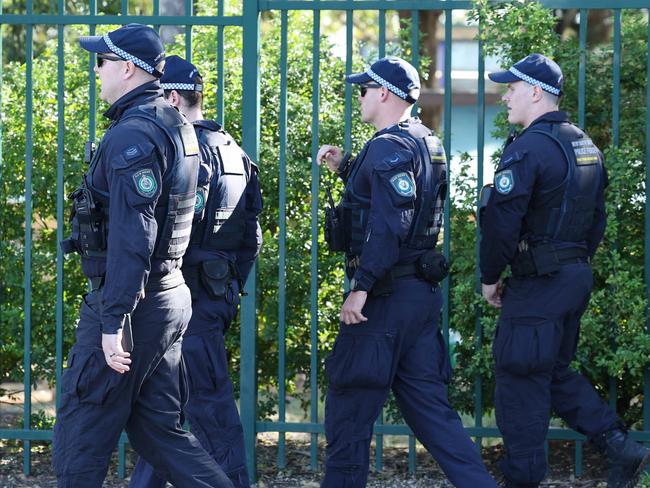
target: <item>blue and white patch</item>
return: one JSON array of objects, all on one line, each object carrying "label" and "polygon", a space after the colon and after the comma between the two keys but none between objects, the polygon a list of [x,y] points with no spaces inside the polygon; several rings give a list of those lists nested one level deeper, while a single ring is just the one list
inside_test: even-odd
[{"label": "blue and white patch", "polygon": [[194,212],[197,213],[201,213],[205,207],[205,197],[204,192],[200,190],[196,192],[196,198],[194,208]]},{"label": "blue and white patch", "polygon": [[123,151],[123,155],[126,160],[132,160],[141,156],[143,154],[142,153],[137,145],[133,145]]},{"label": "blue and white patch", "polygon": [[151,169],[142,169],[137,172],[133,175],[133,179],[135,184],[137,193],[143,196],[148,198],[154,195],[158,189],[158,185]]},{"label": "blue and white patch", "polygon": [[391,177],[390,182],[393,188],[397,193],[399,195],[405,197],[412,197],[415,193],[415,186],[409,175],[405,172],[401,172]]},{"label": "blue and white patch", "polygon": [[503,170],[495,175],[495,179],[494,184],[496,189],[498,193],[506,195],[510,193],[515,186],[513,174],[511,170]]}]

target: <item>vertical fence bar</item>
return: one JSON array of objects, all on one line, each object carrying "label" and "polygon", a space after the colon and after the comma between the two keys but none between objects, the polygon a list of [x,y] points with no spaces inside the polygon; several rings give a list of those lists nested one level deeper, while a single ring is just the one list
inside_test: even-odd
[{"label": "vertical fence bar", "polygon": [[124,15],[128,15],[128,0],[121,0],[121,14]]},{"label": "vertical fence bar", "polygon": [[[411,42],[412,58],[411,62],[414,67],[419,71],[420,60],[419,45],[419,11],[414,9],[411,13]],[[416,102],[413,107],[411,112],[413,116],[417,115],[418,111],[418,106]]]},{"label": "vertical fence bar", "polygon": [[383,58],[386,53],[385,46],[386,48],[386,10],[378,10],[378,26],[379,30],[378,51],[378,58]]},{"label": "vertical fence bar", "polygon": [[[224,57],[225,45],[225,28],[222,24],[217,27],[217,100],[217,122],[222,125],[224,124],[225,116],[225,91],[224,87],[225,79],[225,75],[224,71],[225,67]],[[218,17],[224,17],[224,4],[225,0],[219,0],[218,7]]]},{"label": "vertical fence bar", "polygon": [[579,63],[578,88],[578,124],[584,131],[585,127],[586,88],[586,47],[588,18],[588,9],[580,9],[580,16],[579,39],[579,50],[580,54]]},{"label": "vertical fence bar", "polygon": [[[185,58],[191,62],[192,56],[192,24],[188,23],[185,27]],[[185,16],[188,17],[193,15],[193,4],[192,0],[185,0]]]},{"label": "vertical fence bar", "polygon": [[[64,227],[64,159],[65,129],[65,81],[64,36],[65,30],[64,25],[57,25],[57,112],[58,116],[57,137],[57,190],[56,194],[57,210],[57,243],[63,241]],[[55,349],[56,409],[60,404],[63,349],[63,255],[61,247],[56,245],[56,274],[57,278],[56,289],[56,304]],[[64,15],[64,0],[58,0],[58,12]]]},{"label": "vertical fence bar", "polygon": [[[23,357],[24,379],[24,400],[23,419],[24,429],[31,431],[31,320],[32,296],[31,292],[32,270],[32,206],[33,138],[33,24],[26,24],[26,52],[25,131],[25,205],[24,209],[25,233],[24,278],[24,350]],[[31,444],[30,440],[23,440],[24,449],[23,456],[23,471],[25,475],[29,475],[31,470]],[[27,1],[27,14],[33,14],[32,0]]]},{"label": "vertical fence bar", "polygon": [[583,471],[582,467],[583,461],[583,442],[578,439],[575,443],[575,465],[574,472],[576,477],[582,476]]},{"label": "vertical fence bar", "polygon": [[[256,370],[256,266],[254,265],[245,287],[247,295],[242,297],[241,312],[241,336],[240,408],[247,454],[248,471],[253,483],[256,479],[256,407],[257,393]],[[242,147],[253,160],[259,160],[260,110],[259,63],[259,43],[260,13],[257,0],[243,0],[243,38],[242,115]]]},{"label": "vertical fence bar", "polygon": [[416,440],[414,435],[410,434],[408,438],[408,449],[409,453],[408,458],[408,471],[411,475],[415,474],[416,470]]},{"label": "vertical fence bar", "polygon": [[[311,147],[312,151],[311,184],[311,241],[310,292],[311,300],[310,313],[311,317],[310,324],[311,353],[310,364],[310,418],[312,423],[318,423],[318,224],[319,166],[316,158],[318,149],[319,115],[320,96],[319,89],[320,65],[320,10],[314,10],[313,15],[312,99],[312,121],[311,125],[312,135]],[[318,433],[312,433],[310,447],[310,467],[314,470],[318,469]]]},{"label": "vertical fence bar", "polygon": [[[89,55],[89,133],[88,140],[93,142],[96,138],[96,79],[94,71],[95,59],[96,61],[95,54],[89,52],[88,57]],[[97,15],[97,0],[90,0],[89,7],[89,14],[93,16]],[[96,35],[96,26],[93,24],[89,26],[89,35]]]},{"label": "vertical fence bar", "polygon": [[[613,84],[612,97],[612,144],[617,148],[619,144],[620,101],[620,72],[621,50],[621,9],[614,9],[613,67],[612,80]],[[615,412],[617,408],[617,383],[616,378],[610,376],[609,387],[609,405]],[[611,340],[613,349],[616,349],[616,343],[614,337],[615,332],[613,332]],[[614,249],[618,251],[618,236],[614,245]],[[611,325],[615,327],[616,323]]]},{"label": "vertical fence bar", "polygon": [[[452,61],[452,9],[445,9],[444,66],[444,99],[443,132],[443,143],[449,166],[447,175],[448,187],[444,208],[443,253],[447,260],[449,260],[450,250],[450,221],[451,165],[451,118],[452,96],[452,79],[451,75]],[[449,296],[450,278],[446,277],[442,283],[443,304],[442,313],[442,324],[445,341],[449,346],[449,319],[450,315],[449,304]]]},{"label": "vertical fence bar", "polygon": [[[281,14],[280,90],[279,134],[280,154],[279,199],[279,253],[278,328],[278,352],[279,356],[278,365],[279,370],[278,391],[278,418],[280,423],[284,423],[286,419],[286,380],[285,375],[286,333],[286,149],[287,127],[287,84],[288,54],[288,10],[283,10]],[[284,432],[278,432],[278,468],[283,470],[286,466],[285,441],[286,436]]]},{"label": "vertical fence bar", "polygon": [[[351,151],[352,149],[351,135],[352,115],[352,87],[350,83],[345,83],[345,138],[344,145],[345,151]],[[352,10],[346,10],[346,74],[352,73],[353,65],[353,35],[354,19]]]},{"label": "vertical fence bar", "polygon": [[[481,35],[482,26],[479,23],[478,60],[477,108],[477,177],[476,200],[476,216],[479,212],[480,198],[480,192],[483,184],[484,172],[485,119],[485,60]],[[482,428],[482,379],[480,375],[475,376],[474,391],[474,419],[475,427]],[[482,346],[483,334],[480,307],[476,307],[475,333],[476,350],[480,350]],[[480,257],[480,244],[481,234],[478,225],[476,227],[476,238],[475,257],[476,263],[479,263]],[[480,297],[481,291],[481,283],[480,268],[476,266],[475,278],[476,286],[476,291]],[[475,442],[480,452],[482,438],[477,436]]]},{"label": "vertical fence bar", "polygon": [[[650,173],[650,20],[648,21],[647,44],[647,65],[646,82],[647,86],[646,107],[646,186],[645,239],[645,252],[644,256],[645,264],[645,272],[646,296],[650,298],[648,291],[650,288],[650,201],[649,197]],[[646,366],[644,373],[644,381],[643,424],[645,432],[650,430],[650,367]],[[646,319],[646,329],[650,335],[650,314]]]}]

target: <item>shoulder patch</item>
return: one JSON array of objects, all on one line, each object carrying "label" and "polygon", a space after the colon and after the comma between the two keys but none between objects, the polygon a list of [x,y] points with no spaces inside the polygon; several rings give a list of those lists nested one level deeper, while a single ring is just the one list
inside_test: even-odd
[{"label": "shoulder patch", "polygon": [[391,185],[398,195],[405,197],[412,197],[415,193],[415,186],[409,175],[405,172],[400,172],[390,178]]},{"label": "shoulder patch", "polygon": [[598,149],[588,137],[583,139],[571,142],[576,158],[577,165],[585,165],[596,164],[600,161],[599,155],[600,153]]},{"label": "shoulder patch", "polygon": [[504,170],[495,174],[494,181],[494,185],[498,193],[506,195],[511,192],[515,185],[513,174],[511,170]]},{"label": "shoulder patch", "polygon": [[137,171],[133,176],[133,178],[135,185],[137,193],[144,197],[149,198],[153,196],[157,192],[158,186],[154,174],[152,170],[148,168]]},{"label": "shoulder patch", "polygon": [[198,189],[196,193],[196,198],[194,207],[194,211],[196,214],[200,214],[203,210],[205,207],[206,202],[205,191],[202,189]]}]

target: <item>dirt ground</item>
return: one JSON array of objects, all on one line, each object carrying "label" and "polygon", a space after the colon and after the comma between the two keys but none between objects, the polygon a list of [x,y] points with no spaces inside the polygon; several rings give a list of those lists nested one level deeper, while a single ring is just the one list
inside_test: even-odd
[{"label": "dirt ground", "polygon": [[[277,446],[274,437],[267,435],[260,437],[258,444],[258,481],[255,488],[318,488],[322,473],[310,470],[309,445],[306,441],[298,439],[288,439],[286,449],[287,468],[282,471],[277,470]],[[420,448],[417,453],[417,474],[408,475],[408,451],[401,447],[389,447],[384,449],[384,468],[380,471],[371,470],[368,488],[410,488],[451,487],[439,468],[426,451]],[[551,468],[547,479],[542,486],[546,488],[605,488],[605,474],[602,460],[598,454],[587,445],[584,450],[583,476],[577,479],[573,476],[574,444],[558,441],[549,443],[549,461]],[[31,476],[22,475],[22,449],[19,442],[0,442],[0,488],[51,488],[57,485],[51,469],[50,446],[46,443],[34,443]],[[496,473],[496,463],[501,454],[501,446],[495,446],[483,449],[483,457],[491,472]],[[124,480],[118,478],[115,457],[104,486],[110,488],[127,488],[128,478]],[[127,476],[132,468],[137,456],[132,450],[127,453]],[[324,450],[321,446],[318,453],[322,456]],[[645,480],[640,486],[650,486]],[[322,468],[322,457],[318,463]],[[370,456],[374,461],[374,451]]]}]

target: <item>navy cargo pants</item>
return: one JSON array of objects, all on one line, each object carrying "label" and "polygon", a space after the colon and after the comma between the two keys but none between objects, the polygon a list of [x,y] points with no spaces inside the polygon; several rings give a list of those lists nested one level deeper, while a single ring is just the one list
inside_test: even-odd
[{"label": "navy cargo pants", "polygon": [[325,413],[325,429],[327,441],[326,473],[321,488],[365,488],[369,466],[369,451],[373,426],[391,389],[395,396],[404,418],[419,440],[428,450],[454,485],[461,488],[496,488],[496,484],[487,471],[475,446],[465,432],[459,416],[448,404],[446,386],[450,378],[450,366],[444,339],[438,325],[442,299],[438,288],[416,278],[409,278],[396,281],[395,290],[389,297],[369,297],[362,311],[369,321],[356,325],[341,325],[332,353],[326,360],[326,370],[329,380]]},{"label": "navy cargo pants", "polygon": [[[234,281],[225,299],[211,299],[202,286],[193,291],[194,295],[192,318],[183,339],[182,351],[187,373],[189,392],[189,397],[183,413],[189,422],[191,431],[224,471],[236,488],[248,488],[250,484],[247,472],[243,430],[234,397],[233,386],[228,373],[228,364],[224,338],[225,333],[236,314],[238,303],[238,287]],[[165,486],[165,478],[157,474],[152,467],[141,458],[136,465],[129,486],[133,488],[161,488]]]},{"label": "navy cargo pants", "polygon": [[233,487],[219,467],[200,445],[195,436],[181,429],[180,418],[181,404],[186,394],[181,361],[181,337],[191,315],[190,294],[185,284],[165,291],[150,291],[139,303],[132,317],[134,347],[130,372],[123,374],[116,373],[106,365],[101,345],[100,315],[101,289],[84,296],[76,333],[77,340],[70,353],[67,367],[62,379],[62,395],[54,431],[53,464],[60,488],[100,488],[104,480],[112,452],[124,427],[127,431],[131,446],[177,487]]},{"label": "navy cargo pants", "polygon": [[580,319],[588,304],[593,283],[591,268],[587,262],[564,265],[555,275],[525,278],[511,278],[507,280],[502,299],[502,308],[493,345],[496,373],[496,417],[498,426],[503,436],[506,452],[500,466],[507,479],[523,485],[536,485],[544,478],[546,471],[546,459],[544,445],[552,410],[571,427],[589,438],[619,425],[619,418],[599,397],[587,379],[569,367],[574,358],[579,337]]}]

